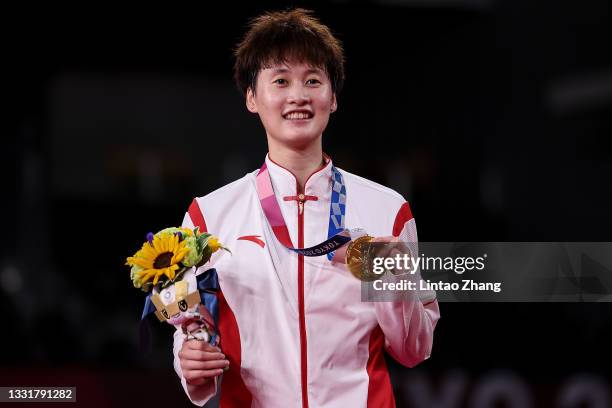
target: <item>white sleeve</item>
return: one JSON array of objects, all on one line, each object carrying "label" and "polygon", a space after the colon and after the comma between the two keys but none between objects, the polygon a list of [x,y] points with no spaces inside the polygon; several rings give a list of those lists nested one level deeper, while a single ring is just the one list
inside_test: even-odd
[{"label": "white sleeve", "polygon": [[[429,357],[432,349],[434,330],[440,315],[438,303],[435,297],[435,292],[411,292],[411,298],[400,301],[380,301],[374,303],[378,322],[385,336],[385,348],[394,359],[405,366],[413,367]],[[403,241],[408,243],[412,254],[418,255],[418,240],[416,232],[416,225],[412,217],[404,225],[399,237]],[[420,271],[417,271],[416,279],[420,279]]]},{"label": "white sleeve", "polygon": [[[202,406],[208,402],[212,397],[216,395],[218,382],[219,377],[215,377],[214,381],[210,381],[200,386],[188,385],[180,367],[180,361],[178,354],[182,347],[185,336],[181,329],[177,328],[174,334],[173,344],[174,364],[174,368],[187,395],[193,404],[200,406]],[[182,224],[183,227],[192,228],[194,227],[193,223],[188,213],[186,213]]]},{"label": "white sleeve", "polygon": [[193,229],[194,227],[193,221],[192,221],[190,216],[188,212],[186,212],[182,223],[182,227]]}]

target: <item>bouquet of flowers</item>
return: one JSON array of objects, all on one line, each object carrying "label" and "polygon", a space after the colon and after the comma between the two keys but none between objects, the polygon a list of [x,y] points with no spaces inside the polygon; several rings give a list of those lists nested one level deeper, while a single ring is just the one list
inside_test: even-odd
[{"label": "bouquet of flowers", "polygon": [[218,280],[215,268],[195,275],[197,268],[207,263],[214,252],[220,249],[230,251],[221,245],[216,237],[207,233],[200,233],[198,228],[170,227],[155,233],[149,233],[140,250],[126,260],[126,265],[131,267],[131,279],[134,286],[146,292],[150,292],[146,299],[142,319],[154,312],[158,319],[181,328],[188,339],[205,340],[216,346],[219,340],[216,334],[217,300],[215,293],[218,289]]}]

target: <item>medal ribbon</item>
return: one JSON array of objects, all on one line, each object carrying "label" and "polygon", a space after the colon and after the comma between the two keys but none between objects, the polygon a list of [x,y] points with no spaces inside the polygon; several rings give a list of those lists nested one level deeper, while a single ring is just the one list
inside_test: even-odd
[{"label": "medal ribbon", "polygon": [[314,246],[307,248],[295,248],[292,242],[278,202],[274,193],[269,171],[265,161],[256,177],[256,186],[261,205],[265,215],[275,235],[279,242],[289,249],[303,256],[316,256],[327,255],[328,259],[332,259],[334,251],[351,240],[349,231],[345,229],[344,224],[346,205],[346,190],[341,173],[333,166],[331,167],[332,177],[332,191],[330,203],[330,211],[328,229],[328,239]]}]

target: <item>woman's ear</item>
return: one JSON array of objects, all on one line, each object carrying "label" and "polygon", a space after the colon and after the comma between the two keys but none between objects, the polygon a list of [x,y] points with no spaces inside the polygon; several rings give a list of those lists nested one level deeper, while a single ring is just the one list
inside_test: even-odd
[{"label": "woman's ear", "polygon": [[337,100],[336,95],[337,94],[333,93],[332,98],[332,102],[330,112],[332,113],[336,111],[337,109]]},{"label": "woman's ear", "polygon": [[253,92],[251,87],[250,86],[247,90],[246,97],[246,106],[248,110],[252,113],[256,113],[258,112],[257,108],[257,104],[256,104],[254,92]]}]

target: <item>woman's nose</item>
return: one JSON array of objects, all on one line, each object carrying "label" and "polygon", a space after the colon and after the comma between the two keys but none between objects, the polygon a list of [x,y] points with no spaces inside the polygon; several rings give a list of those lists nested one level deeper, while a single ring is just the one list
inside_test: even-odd
[{"label": "woman's nose", "polygon": [[295,103],[299,105],[309,103],[311,99],[307,89],[303,87],[293,87],[288,95],[287,100],[288,103]]}]

